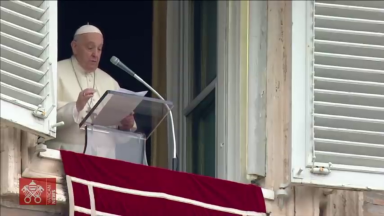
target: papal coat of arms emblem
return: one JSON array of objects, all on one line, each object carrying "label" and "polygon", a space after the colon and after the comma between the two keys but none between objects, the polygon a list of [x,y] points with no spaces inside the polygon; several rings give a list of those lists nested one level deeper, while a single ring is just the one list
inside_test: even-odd
[{"label": "papal coat of arms emblem", "polygon": [[56,205],[56,178],[20,178],[19,181],[20,188],[19,191],[19,199],[20,205]]},{"label": "papal coat of arms emblem", "polygon": [[35,203],[39,204],[42,201],[41,196],[41,195],[44,190],[44,189],[42,186],[38,185],[32,180],[30,184],[29,185],[25,185],[22,189],[22,193],[23,192],[25,196],[24,198],[24,202],[28,204],[31,203],[33,197]]}]

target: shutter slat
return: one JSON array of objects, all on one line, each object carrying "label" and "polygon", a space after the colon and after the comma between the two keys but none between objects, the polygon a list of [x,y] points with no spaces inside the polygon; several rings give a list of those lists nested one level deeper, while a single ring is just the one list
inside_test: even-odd
[{"label": "shutter slat", "polygon": [[39,70],[43,65],[46,59],[44,59],[38,58],[28,54],[11,48],[3,45],[1,43],[0,48],[0,49],[2,57],[15,62],[20,63],[26,66]]},{"label": "shutter slat", "polygon": [[372,94],[355,93],[351,92],[347,92],[337,91],[327,90],[315,89],[315,101],[329,102],[334,103],[338,103],[356,105],[368,106],[379,107],[384,107],[384,95]]},{"label": "shutter slat", "polygon": [[350,92],[360,93],[373,94],[382,94],[384,91],[384,83],[377,82],[373,82],[359,81],[353,80],[339,79],[323,77],[315,77],[314,80],[315,85],[316,89],[320,89],[337,91]]},{"label": "shutter slat", "polygon": [[377,70],[384,70],[384,58],[377,58],[371,57],[359,56],[331,53],[324,53],[316,52],[314,53],[315,57],[315,63],[318,64],[329,65],[345,67],[360,68],[372,69]]},{"label": "shutter slat", "polygon": [[327,127],[340,128],[355,130],[359,130],[378,131],[376,132],[384,131],[384,120],[376,119],[359,118],[346,116],[327,115],[323,114],[315,114],[314,117],[317,126]]},{"label": "shutter slat", "polygon": [[0,20],[0,31],[16,37],[30,42],[38,45],[42,42],[45,37],[45,34],[44,34],[30,30],[26,28],[22,27],[6,21],[4,20]]},{"label": "shutter slat", "polygon": [[384,21],[374,20],[361,19],[353,18],[337,17],[333,16],[315,15],[315,24],[317,27],[324,28],[343,29],[357,31],[379,32],[383,33],[384,31]]},{"label": "shutter slat", "polygon": [[0,96],[1,100],[4,100],[11,103],[16,104],[19,106],[20,106],[31,111],[33,111],[37,109],[37,106],[21,101],[4,94],[0,93]]},{"label": "shutter slat", "polygon": [[372,82],[384,82],[384,70],[376,70],[361,68],[353,68],[336,66],[315,64],[314,67],[317,76],[332,78],[338,78],[343,79],[356,80]]},{"label": "shutter slat", "polygon": [[5,8],[4,7],[0,7],[0,17],[1,19],[12,23],[31,30],[34,31],[38,32],[43,28],[45,24],[41,21],[35,19],[13,11]]},{"label": "shutter slat", "polygon": [[384,120],[384,107],[378,107],[364,106],[345,104],[324,102],[316,101],[314,104],[315,113],[320,114],[332,115],[341,116],[341,115],[360,118],[376,119],[380,119]]},{"label": "shutter slat", "polygon": [[342,141],[338,140],[322,139],[317,138],[314,140],[318,151],[329,151],[339,153],[353,154],[358,155],[358,154],[369,155],[379,157],[384,157],[384,145],[378,144],[361,143],[357,142]]},{"label": "shutter slat", "polygon": [[20,100],[33,105],[37,106],[43,102],[43,97],[39,96],[41,95],[34,94],[30,92],[24,90],[7,84],[2,82],[1,83],[1,93],[9,96],[18,100]]},{"label": "shutter slat", "polygon": [[2,57],[0,57],[0,66],[2,70],[7,71],[11,71],[13,74],[24,77],[25,78],[34,81],[39,82],[45,74],[45,72],[40,71],[15,62],[9,60]]},{"label": "shutter slat", "polygon": [[0,6],[16,12],[30,17],[36,19],[40,19],[43,15],[45,12],[45,10],[43,9],[21,1],[0,1]]},{"label": "shutter slat", "polygon": [[384,58],[384,46],[380,45],[375,45],[365,44],[355,43],[343,42],[335,41],[319,40],[315,40],[315,45],[317,52],[330,53],[335,53],[352,55],[361,56],[375,57]]},{"label": "shutter slat", "polygon": [[24,78],[2,70],[0,70],[1,77],[1,81],[9,85],[16,86],[18,86],[23,90],[31,92],[35,94],[40,94],[40,93],[43,89],[45,85],[41,84],[42,83],[32,81]]},{"label": "shutter slat", "polygon": [[0,36],[1,44],[5,45],[6,46],[20,51],[31,55],[37,57],[39,57],[44,51],[46,47],[45,47],[38,45],[32,43],[13,36],[5,33],[4,32],[0,32]]},{"label": "shutter slat", "polygon": [[353,154],[337,153],[333,152],[315,151],[316,155],[316,158],[320,161],[333,161],[337,164],[346,164],[354,166],[362,166],[378,168],[384,168],[384,157],[379,157],[360,155]]},{"label": "shutter slat", "polygon": [[315,1],[320,3],[335,4],[341,5],[358,6],[362,7],[379,8],[384,8],[384,2],[382,1],[372,0],[374,1],[362,0],[364,1],[358,0],[351,1],[339,0],[317,0]]},{"label": "shutter slat", "polygon": [[384,9],[371,7],[354,6],[341,4],[336,4],[322,3],[316,2],[315,5],[316,14],[319,14],[329,16],[345,17],[349,18],[351,17],[360,19],[379,20],[384,20]]},{"label": "shutter slat", "polygon": [[325,28],[323,28],[315,27],[315,35],[316,39],[321,40],[339,41],[346,42],[356,43],[369,44],[384,45],[384,43],[383,36],[384,38],[384,33],[374,32],[355,31],[339,29]]},{"label": "shutter slat", "polygon": [[[380,132],[361,130],[356,130],[340,128],[323,127],[319,126],[315,126],[314,129],[315,134],[315,138],[328,139],[344,141],[356,142],[360,142],[374,144],[378,144],[383,145],[384,136],[384,132]],[[329,162],[331,161],[327,161],[325,162]]]},{"label": "shutter slat", "polygon": [[29,1],[30,0],[26,1],[23,1],[23,2],[31,5],[37,7],[41,7],[44,1],[45,0],[33,0]]}]

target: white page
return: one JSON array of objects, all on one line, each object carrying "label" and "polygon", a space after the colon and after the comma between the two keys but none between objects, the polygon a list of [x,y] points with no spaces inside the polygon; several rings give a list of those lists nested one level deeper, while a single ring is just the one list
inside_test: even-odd
[{"label": "white page", "polygon": [[[119,125],[120,121],[124,118],[132,113],[136,107],[140,104],[142,100],[141,98],[118,95],[111,94],[105,97],[103,101],[105,105],[99,110],[98,108],[97,111],[98,115],[94,121],[94,125],[110,126],[114,126]],[[125,89],[120,89],[116,91],[142,97],[146,95],[148,91],[137,92],[133,92]]]},{"label": "white page", "polygon": [[146,95],[148,91],[136,92],[135,92],[122,88],[118,89],[117,92],[119,92],[131,94],[138,95],[138,96],[142,96],[142,97]]}]

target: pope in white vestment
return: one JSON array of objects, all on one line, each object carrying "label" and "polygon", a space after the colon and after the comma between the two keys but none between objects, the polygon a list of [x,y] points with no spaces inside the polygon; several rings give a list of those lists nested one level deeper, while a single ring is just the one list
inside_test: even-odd
[{"label": "pope in white vestment", "polygon": [[[84,152],[85,140],[85,130],[79,129],[79,124],[89,111],[107,90],[117,90],[120,88],[117,82],[109,75],[98,67],[103,45],[103,37],[101,31],[93,25],[86,25],[79,28],[76,32],[71,45],[73,52],[73,56],[69,59],[59,61],[57,66],[58,72],[58,82],[57,80],[58,89],[57,122],[64,121],[65,125],[57,128],[57,138],[47,142],[48,148],[57,149],[63,149],[80,153]],[[132,114],[123,120],[119,126],[123,130],[136,130],[136,124]]]}]

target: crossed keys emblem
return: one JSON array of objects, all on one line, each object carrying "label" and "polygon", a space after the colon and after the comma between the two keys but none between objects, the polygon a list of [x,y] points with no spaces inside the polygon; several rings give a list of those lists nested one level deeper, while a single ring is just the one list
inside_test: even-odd
[{"label": "crossed keys emblem", "polygon": [[40,196],[44,190],[42,186],[38,185],[32,180],[30,184],[29,185],[25,185],[22,189],[23,194],[24,192],[25,197],[24,199],[25,203],[29,204],[32,200],[32,196],[34,199],[35,203],[39,204],[42,200]]}]

